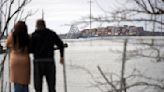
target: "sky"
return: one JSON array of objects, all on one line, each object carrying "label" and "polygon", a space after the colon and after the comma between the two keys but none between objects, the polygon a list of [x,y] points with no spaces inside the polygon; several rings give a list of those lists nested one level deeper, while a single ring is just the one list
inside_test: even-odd
[{"label": "sky", "polygon": [[[65,33],[69,32],[70,26],[73,23],[76,21],[80,20],[84,17],[89,16],[90,12],[90,6],[89,1],[91,0],[32,0],[26,7],[25,9],[28,11],[28,10],[37,11],[34,15],[28,18],[27,23],[29,31],[29,33],[32,33],[35,29],[35,24],[36,20],[42,18],[42,9],[44,12],[44,18],[46,22],[47,27],[53,30],[59,34],[64,33]],[[104,9],[107,11],[111,11],[116,6],[117,6],[119,0],[92,0],[92,15],[96,16],[100,16],[105,14],[104,13],[99,7],[98,4]],[[69,25],[67,25],[68,23]]]}]

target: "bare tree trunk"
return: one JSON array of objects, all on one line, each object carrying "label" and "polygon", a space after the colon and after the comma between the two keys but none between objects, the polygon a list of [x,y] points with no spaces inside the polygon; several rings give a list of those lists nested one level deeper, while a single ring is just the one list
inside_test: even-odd
[{"label": "bare tree trunk", "polygon": [[4,82],[4,65],[7,55],[7,53],[6,53],[3,59],[1,65],[0,63],[1,67],[0,75],[1,81],[1,92],[3,92],[3,90],[4,86],[3,88]]},{"label": "bare tree trunk", "polygon": [[[2,24],[2,14],[0,10],[0,32],[1,34]],[[2,5],[2,0],[0,0],[0,9]]]},{"label": "bare tree trunk", "polygon": [[126,92],[126,78],[123,79],[123,84],[124,92]]},{"label": "bare tree trunk", "polygon": [[107,83],[107,84],[111,86],[113,90],[112,92],[114,91],[115,92],[119,92],[119,89],[118,91],[116,87],[112,82],[111,83],[103,72],[101,68],[99,67],[101,66],[97,66],[98,69],[102,76],[105,80]]},{"label": "bare tree trunk", "polygon": [[[4,72],[3,72],[3,68],[2,68],[2,72],[1,72],[1,92],[3,92]],[[2,66],[3,67],[3,66]]]},{"label": "bare tree trunk", "polygon": [[[123,90],[126,90],[125,87],[126,89],[125,85],[125,83],[126,85],[124,76],[125,72],[125,67],[126,59],[126,55],[127,49],[126,51],[127,47],[127,39],[125,39],[124,44],[123,53],[122,58],[122,62],[121,75],[120,88],[120,92],[124,91]],[[127,91],[125,91],[125,92],[126,92]]]}]

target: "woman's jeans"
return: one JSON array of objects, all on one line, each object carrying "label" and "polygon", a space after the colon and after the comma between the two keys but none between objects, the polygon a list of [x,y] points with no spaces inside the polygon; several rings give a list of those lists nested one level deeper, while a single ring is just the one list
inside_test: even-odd
[{"label": "woman's jeans", "polygon": [[29,92],[28,85],[24,85],[16,83],[14,83],[14,92]]}]

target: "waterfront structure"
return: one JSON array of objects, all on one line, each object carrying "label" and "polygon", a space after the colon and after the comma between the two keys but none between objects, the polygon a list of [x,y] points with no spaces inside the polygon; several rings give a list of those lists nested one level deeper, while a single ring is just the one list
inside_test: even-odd
[{"label": "waterfront structure", "polygon": [[143,27],[139,27],[133,26],[123,25],[125,26],[118,26],[120,27],[114,26],[101,27],[89,29],[85,29],[80,32],[80,36],[83,37],[99,36],[138,36],[142,34],[144,30]]}]

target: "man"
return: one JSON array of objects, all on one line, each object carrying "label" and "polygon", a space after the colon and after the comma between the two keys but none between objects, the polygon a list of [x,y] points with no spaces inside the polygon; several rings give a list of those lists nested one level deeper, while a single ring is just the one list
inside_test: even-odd
[{"label": "man", "polygon": [[41,19],[36,22],[36,29],[34,33],[32,33],[31,42],[31,51],[34,55],[34,85],[36,92],[42,92],[42,83],[43,75],[44,77],[45,75],[48,86],[49,92],[56,92],[56,87],[55,89],[56,83],[56,68],[54,60],[54,44],[55,46],[56,44],[60,51],[60,63],[63,64],[64,62],[64,49],[62,40],[59,37],[56,33],[47,28],[44,20]]}]

